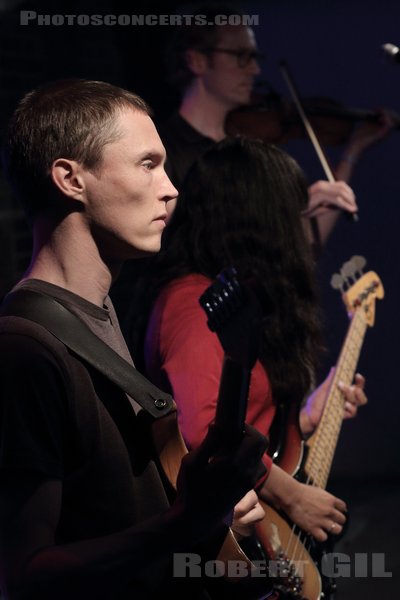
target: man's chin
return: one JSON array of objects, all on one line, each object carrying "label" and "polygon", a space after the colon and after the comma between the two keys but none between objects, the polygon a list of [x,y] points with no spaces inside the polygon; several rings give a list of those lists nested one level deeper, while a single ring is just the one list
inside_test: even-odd
[{"label": "man's chin", "polygon": [[247,93],[242,93],[237,95],[237,98],[235,103],[232,109],[235,110],[233,109],[239,108],[243,106],[247,106],[251,104],[252,98],[251,92]]},{"label": "man's chin", "polygon": [[153,256],[159,253],[161,249],[161,244],[156,247],[152,248],[134,249],[130,252],[130,256],[128,258],[129,260],[133,259],[137,259],[149,257]]},{"label": "man's chin", "polygon": [[105,261],[108,265],[112,264],[113,266],[122,264],[127,261],[152,257],[158,254],[161,248],[161,244],[154,247],[144,248],[138,248],[130,246],[126,246],[113,253],[108,253],[108,255],[104,256]]}]

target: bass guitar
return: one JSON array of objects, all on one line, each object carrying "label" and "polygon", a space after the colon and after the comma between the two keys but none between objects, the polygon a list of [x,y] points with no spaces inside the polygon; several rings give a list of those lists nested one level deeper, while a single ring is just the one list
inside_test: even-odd
[{"label": "bass guitar", "polygon": [[[305,442],[302,438],[298,424],[298,407],[289,407],[287,416],[289,424],[280,439],[275,440],[272,455],[276,463],[287,472],[304,482],[325,489],[328,479],[343,420],[344,406],[343,395],[338,388],[339,380],[350,386],[353,380],[367,328],[374,326],[375,314],[375,300],[383,298],[384,290],[379,277],[375,272],[361,273],[366,262],[363,257],[355,256],[344,264],[340,273],[333,276],[331,282],[333,287],[341,290],[344,303],[350,318],[350,322],[337,364],[334,376],[329,388],[320,421],[313,435]],[[270,576],[276,576],[276,588],[284,597],[293,600],[318,600],[329,595],[329,581],[321,578],[318,563],[321,559],[321,545],[268,504],[261,502],[266,513],[265,517],[256,527],[259,540],[270,561]]]},{"label": "bass guitar", "polygon": [[[240,440],[244,433],[248,394],[252,369],[258,357],[258,341],[262,311],[256,295],[250,286],[239,283],[233,267],[223,270],[200,298],[199,302],[207,316],[209,329],[216,333],[224,351],[224,358],[220,382],[214,427],[222,446],[228,450]],[[260,572],[238,542],[232,530],[231,528],[223,541],[216,561],[224,578],[225,589],[219,592],[218,597],[226,597],[232,599],[261,600],[271,597],[272,584],[267,574]],[[157,452],[164,472],[172,485],[176,483],[179,465],[174,457],[182,454],[184,442],[171,447],[171,440],[178,440],[177,436],[166,430],[164,416],[161,430],[154,437],[157,442]],[[170,418],[171,429],[176,427],[176,419]],[[152,425],[158,427],[159,423]]]}]

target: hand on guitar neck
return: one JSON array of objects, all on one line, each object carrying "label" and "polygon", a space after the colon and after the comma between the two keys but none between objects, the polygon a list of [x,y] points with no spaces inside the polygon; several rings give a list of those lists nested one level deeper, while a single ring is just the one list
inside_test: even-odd
[{"label": "hand on guitar neck", "polygon": [[[300,427],[303,435],[308,436],[312,434],[320,421],[329,388],[333,380],[335,373],[335,367],[332,367],[327,377],[324,381],[309,397],[304,407],[300,412]],[[355,417],[359,407],[367,403],[367,397],[364,391],[365,383],[365,379],[361,374],[356,374],[354,384],[352,385],[347,385],[340,381],[338,387],[343,392],[345,400],[343,418],[346,419]]]}]

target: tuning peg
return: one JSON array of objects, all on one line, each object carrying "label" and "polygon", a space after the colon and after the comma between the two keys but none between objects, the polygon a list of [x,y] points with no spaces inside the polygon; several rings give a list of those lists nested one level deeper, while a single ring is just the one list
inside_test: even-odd
[{"label": "tuning peg", "polygon": [[332,277],[330,282],[333,289],[340,289],[342,292],[345,282],[345,281],[342,275],[335,273]]},{"label": "tuning peg", "polygon": [[353,264],[354,264],[355,268],[355,270],[359,272],[361,274],[363,273],[363,269],[368,261],[364,257],[359,255],[355,255],[350,259]]},{"label": "tuning peg", "polygon": [[342,267],[341,269],[341,273],[346,280],[350,277],[354,282],[355,278],[355,274],[357,270],[357,268],[355,264],[354,264],[352,260],[348,260],[350,261],[345,262]]}]

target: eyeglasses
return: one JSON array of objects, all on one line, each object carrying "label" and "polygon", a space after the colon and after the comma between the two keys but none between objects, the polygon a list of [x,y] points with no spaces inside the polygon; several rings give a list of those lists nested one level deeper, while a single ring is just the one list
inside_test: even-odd
[{"label": "eyeglasses", "polygon": [[237,63],[240,68],[244,68],[253,60],[258,61],[264,59],[264,55],[254,50],[239,49],[215,48],[209,48],[205,51],[214,52],[228,54],[236,57]]}]

